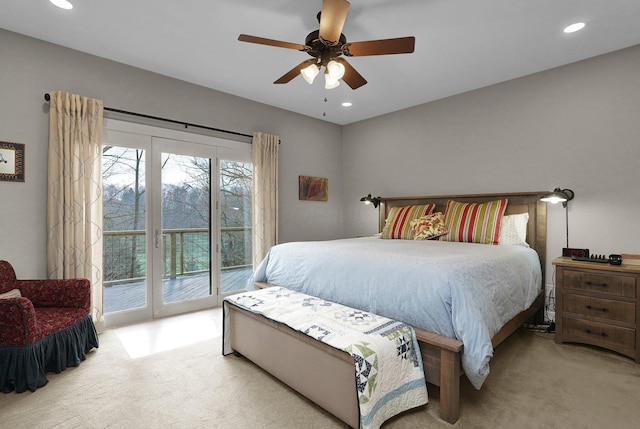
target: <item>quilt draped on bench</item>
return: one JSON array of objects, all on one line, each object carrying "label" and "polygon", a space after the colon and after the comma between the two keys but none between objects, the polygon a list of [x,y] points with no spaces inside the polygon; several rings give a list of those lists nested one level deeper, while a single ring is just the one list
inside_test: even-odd
[{"label": "quilt draped on bench", "polygon": [[[428,399],[420,351],[413,329],[404,323],[280,287],[271,287],[265,289],[237,294],[224,299],[224,306],[232,305],[283,324],[316,340],[347,353],[353,358],[356,389],[358,396],[361,429],[378,428],[384,421],[404,411],[427,403]],[[224,356],[233,352],[230,345],[229,324],[227,318],[228,311],[225,311],[223,350]]]}]

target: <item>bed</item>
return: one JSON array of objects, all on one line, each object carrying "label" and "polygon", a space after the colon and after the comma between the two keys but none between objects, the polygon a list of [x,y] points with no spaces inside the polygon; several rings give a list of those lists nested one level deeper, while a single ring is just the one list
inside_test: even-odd
[{"label": "bed", "polygon": [[[498,200],[507,200],[504,216],[527,213],[529,219],[526,225],[526,246],[494,246],[483,244],[442,241],[386,240],[378,238],[361,238],[312,243],[287,243],[273,248],[254,274],[255,287],[282,286],[408,323],[414,328],[420,345],[426,381],[440,387],[440,415],[443,420],[455,424],[460,414],[460,380],[465,367],[469,380],[478,389],[488,374],[488,363],[494,348],[525,322],[540,313],[544,303],[543,285],[546,250],[546,205],[539,200],[543,192],[387,198],[380,198],[380,231],[389,234],[384,228],[387,217],[400,207],[432,204],[431,211],[444,213],[450,200],[462,205],[477,204],[485,205]],[[382,247],[406,248],[411,253],[420,253],[417,259],[409,263],[421,270],[428,264],[422,255],[422,251],[447,255],[453,259],[463,257],[472,272],[445,280],[441,262],[432,264],[433,274],[410,277],[398,282],[399,270],[385,268],[404,264],[408,257],[386,256]],[[411,306],[424,296],[433,296],[424,292],[429,285],[421,285],[428,278],[438,279],[438,283],[448,283],[445,291],[434,292],[443,296],[454,290],[431,310],[433,314],[450,307],[453,326],[445,327],[437,316],[434,327],[413,314],[416,310]],[[493,305],[471,304],[477,300],[495,300],[492,287],[495,282],[524,283],[512,295],[522,295],[522,299],[503,313],[493,310]],[[333,272],[326,268],[337,264],[348,266],[351,254],[366,252],[366,248],[373,249],[369,257],[384,254],[370,266],[355,258],[351,270]],[[409,294],[396,302],[387,298],[377,299],[385,281],[398,297],[401,293]],[[490,321],[476,328],[472,319],[458,323],[469,312],[480,312]],[[331,286],[342,284],[358,287],[371,281],[377,286],[354,293]],[[466,281],[488,285],[479,293],[471,297]],[[500,265],[517,277],[495,277],[493,273],[501,270]],[[283,260],[294,260],[295,270],[277,262]],[[313,256],[319,246],[329,246],[324,251]],[[486,268],[475,263],[486,258]],[[491,257],[480,256],[479,251],[492,253]],[[322,263],[320,267],[311,267],[315,259]],[[346,276],[346,271],[354,271],[355,277]],[[330,286],[323,289],[317,287],[323,283]],[[324,257],[338,258],[332,263]],[[339,249],[345,245],[347,249],[344,254]],[[318,274],[305,278],[306,274],[314,272]],[[415,285],[415,293],[411,296],[411,287]],[[283,251],[283,259],[276,256]],[[518,280],[520,271],[524,280]],[[505,286],[500,283],[496,290]]]}]

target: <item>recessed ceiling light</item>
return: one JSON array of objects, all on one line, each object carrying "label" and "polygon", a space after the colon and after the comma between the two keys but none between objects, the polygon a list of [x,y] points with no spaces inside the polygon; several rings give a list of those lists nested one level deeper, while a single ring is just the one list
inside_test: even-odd
[{"label": "recessed ceiling light", "polygon": [[69,1],[65,0],[50,0],[51,3],[58,7],[62,9],[66,9],[68,10],[73,8],[73,6]]},{"label": "recessed ceiling light", "polygon": [[566,33],[571,33],[576,32],[584,28],[585,27],[585,23],[583,22],[577,22],[566,27],[563,31]]},{"label": "recessed ceiling light", "polygon": [[352,103],[350,102],[343,102],[341,105],[344,107],[351,107],[352,105]]}]

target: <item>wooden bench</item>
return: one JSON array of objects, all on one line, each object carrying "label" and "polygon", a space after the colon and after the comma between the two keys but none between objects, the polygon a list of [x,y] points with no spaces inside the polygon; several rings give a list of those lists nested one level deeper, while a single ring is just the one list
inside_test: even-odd
[{"label": "wooden bench", "polygon": [[223,354],[241,354],[352,427],[376,428],[385,421],[403,411],[426,404],[428,400],[425,380],[418,351],[418,343],[413,330],[405,323],[281,287],[242,293],[228,297],[223,301],[224,319]]},{"label": "wooden bench", "polygon": [[258,314],[253,313],[229,304],[226,308],[229,326],[229,337],[231,348],[237,353],[247,358],[289,386],[354,428],[359,427],[360,418],[354,376],[353,360],[350,355]]}]

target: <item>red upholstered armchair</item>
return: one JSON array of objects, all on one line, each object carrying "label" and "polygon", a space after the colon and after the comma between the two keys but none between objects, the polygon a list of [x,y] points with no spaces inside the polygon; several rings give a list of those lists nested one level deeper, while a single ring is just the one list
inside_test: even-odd
[{"label": "red upholstered armchair", "polygon": [[58,373],[70,366],[78,366],[85,358],[87,352],[98,345],[98,337],[90,314],[91,306],[91,286],[88,279],[48,280],[18,280],[10,263],[6,261],[0,261],[0,293],[6,296],[0,298],[0,390],[4,392],[34,390],[47,384],[46,372]]}]

